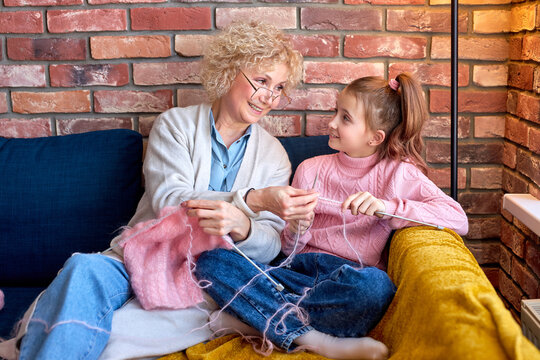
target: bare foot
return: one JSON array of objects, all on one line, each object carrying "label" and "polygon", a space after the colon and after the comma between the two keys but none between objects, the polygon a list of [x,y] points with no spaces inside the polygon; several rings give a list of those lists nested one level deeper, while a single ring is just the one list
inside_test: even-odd
[{"label": "bare foot", "polygon": [[387,359],[389,352],[387,347],[383,343],[369,337],[353,338],[340,338],[325,334],[316,330],[312,330],[298,337],[293,342],[323,356],[334,359],[347,360],[382,360]]}]

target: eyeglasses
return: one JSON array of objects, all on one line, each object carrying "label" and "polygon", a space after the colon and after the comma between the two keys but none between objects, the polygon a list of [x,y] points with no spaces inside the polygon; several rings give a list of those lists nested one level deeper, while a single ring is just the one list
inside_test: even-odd
[{"label": "eyeglasses", "polygon": [[254,90],[254,92],[250,98],[251,99],[257,95],[262,96],[266,99],[271,99],[273,104],[276,99],[280,98],[279,104],[273,108],[278,109],[282,109],[289,105],[292,101],[290,97],[286,94],[284,90],[279,90],[279,93],[276,95],[274,95],[274,91],[264,87],[256,87],[243,71],[239,70]]}]

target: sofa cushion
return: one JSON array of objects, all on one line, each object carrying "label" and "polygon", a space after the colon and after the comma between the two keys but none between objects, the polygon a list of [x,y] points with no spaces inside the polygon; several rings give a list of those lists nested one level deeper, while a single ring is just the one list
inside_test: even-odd
[{"label": "sofa cushion", "polygon": [[101,131],[70,135],[28,139],[0,139],[0,286],[43,286],[52,280],[67,258],[74,252],[92,252],[105,250],[118,229],[127,223],[133,214],[141,194],[142,136],[134,131],[122,129]]},{"label": "sofa cushion", "polygon": [[306,159],[315,156],[328,154],[337,152],[328,146],[328,136],[312,136],[308,137],[293,137],[281,138],[279,139],[287,152],[292,166],[293,174],[300,163]]}]

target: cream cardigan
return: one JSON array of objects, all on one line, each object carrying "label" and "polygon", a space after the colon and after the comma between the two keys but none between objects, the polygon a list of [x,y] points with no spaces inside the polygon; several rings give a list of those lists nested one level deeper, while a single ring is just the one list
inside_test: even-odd
[{"label": "cream cardigan", "polygon": [[[280,252],[280,233],[284,226],[284,221],[272,213],[265,211],[257,213],[252,212],[243,200],[244,193],[250,188],[262,188],[270,186],[288,185],[291,172],[291,166],[286,152],[278,140],[257,124],[253,124],[252,130],[238,174],[230,192],[218,192],[208,190],[211,167],[211,126],[209,118],[211,108],[208,103],[184,108],[172,108],[161,114],[155,121],[150,134],[143,170],[146,184],[144,193],[139,203],[135,214],[128,225],[133,226],[140,222],[155,218],[161,209],[167,206],[175,206],[189,199],[209,199],[229,201],[243,211],[251,219],[251,230],[248,238],[236,245],[247,255],[258,262],[269,262]],[[120,257],[123,251],[117,244],[119,236],[110,243],[113,249]]]}]

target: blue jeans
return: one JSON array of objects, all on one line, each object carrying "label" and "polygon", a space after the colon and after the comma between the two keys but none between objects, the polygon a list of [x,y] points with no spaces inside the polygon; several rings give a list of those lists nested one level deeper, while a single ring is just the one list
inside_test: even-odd
[{"label": "blue jeans", "polygon": [[131,297],[131,290],[127,274],[123,263],[99,254],[75,254],[66,261],[62,270],[40,297],[29,323],[27,332],[22,339],[20,354],[20,360],[53,359],[97,359],[107,344],[112,324],[113,311],[122,306]]},{"label": "blue jeans", "polygon": [[[286,350],[291,350],[296,346],[292,343],[295,338],[313,329],[338,337],[363,337],[379,322],[393,298],[396,288],[384,271],[373,267],[360,268],[358,264],[342,258],[322,253],[308,253],[295,255],[290,265],[269,270],[268,274],[284,286],[286,290],[278,291],[267,278],[263,276],[240,255],[231,250],[215,249],[201,254],[197,262],[195,273],[198,279],[212,282],[206,291],[225,310],[266,335],[269,340]],[[258,264],[264,270],[271,269],[270,265]],[[303,318],[302,313],[307,314],[307,321]],[[303,309],[299,312],[296,304]],[[235,297],[239,289],[243,290]]]}]

